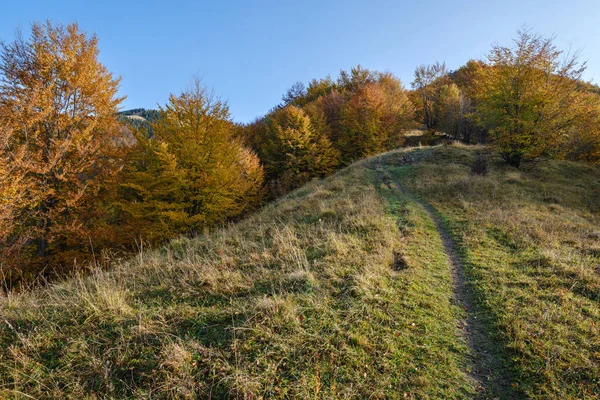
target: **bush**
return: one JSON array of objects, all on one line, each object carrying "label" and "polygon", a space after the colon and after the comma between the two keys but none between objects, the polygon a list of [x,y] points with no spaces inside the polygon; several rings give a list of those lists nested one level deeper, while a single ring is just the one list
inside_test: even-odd
[{"label": "bush", "polygon": [[485,176],[488,172],[488,160],[486,156],[482,154],[478,154],[480,155],[477,155],[471,167],[471,171],[473,174]]}]

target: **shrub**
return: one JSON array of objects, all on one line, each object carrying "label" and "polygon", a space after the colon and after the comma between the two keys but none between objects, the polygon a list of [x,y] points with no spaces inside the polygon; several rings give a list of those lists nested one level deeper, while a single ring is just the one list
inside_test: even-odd
[{"label": "shrub", "polygon": [[486,156],[482,154],[478,154],[480,155],[477,155],[471,167],[471,171],[473,174],[485,176],[488,172],[488,160]]}]

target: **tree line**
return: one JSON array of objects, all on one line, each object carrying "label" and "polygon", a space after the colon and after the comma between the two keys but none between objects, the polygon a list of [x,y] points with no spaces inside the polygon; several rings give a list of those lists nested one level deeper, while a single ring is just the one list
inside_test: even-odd
[{"label": "tree line", "polygon": [[510,166],[521,167],[524,163],[529,165],[543,159],[569,159],[598,163],[600,159],[600,87],[581,80],[587,65],[579,62],[577,53],[566,53],[557,48],[552,37],[545,37],[524,28],[518,31],[512,46],[494,45],[485,60],[471,60],[455,71],[448,72],[444,64],[424,65],[417,68],[412,86],[411,100],[418,110],[418,117],[428,129],[440,130],[459,140],[469,143],[488,143]]},{"label": "tree line", "polygon": [[125,114],[145,116],[145,120],[126,118],[118,113],[123,99],[118,96],[119,81],[98,60],[98,39],[81,31],[76,23],[65,26],[47,22],[33,24],[31,36],[0,46],[0,268],[6,281],[30,280],[37,276],[63,273],[132,250],[141,243],[156,244],[179,235],[193,235],[255,209],[266,200],[280,196],[314,178],[323,177],[360,158],[404,145],[406,132],[419,126],[468,143],[486,143],[499,152],[507,163],[516,167],[544,158],[567,158],[598,163],[600,159],[600,98],[598,87],[580,80],[585,66],[558,50],[552,40],[521,29],[512,47],[494,46],[485,60],[472,60],[456,71],[448,71],[443,63],[417,67],[410,91],[392,73],[372,71],[359,66],[331,77],[294,84],[271,111],[249,124],[234,124],[227,104],[197,81],[179,95],[171,95],[167,104],[155,111],[135,110]]}]

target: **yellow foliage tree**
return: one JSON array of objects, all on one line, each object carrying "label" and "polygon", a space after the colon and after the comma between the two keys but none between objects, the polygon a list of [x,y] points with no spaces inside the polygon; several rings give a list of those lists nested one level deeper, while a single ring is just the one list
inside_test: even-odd
[{"label": "yellow foliage tree", "polygon": [[449,84],[442,85],[440,89],[438,103],[436,106],[438,126],[443,132],[456,138],[460,138],[461,128],[461,123],[463,119],[463,97],[457,85],[453,83],[447,83]]},{"label": "yellow foliage tree", "polygon": [[[274,192],[278,194],[284,193],[303,184],[313,177],[322,177],[332,172],[338,164],[339,155],[323,131],[316,129],[307,113],[302,109],[293,105],[289,105],[270,114],[266,120],[267,138],[263,147],[263,159]],[[318,120],[322,129],[325,124],[325,117],[317,109],[313,109],[313,113]]]},{"label": "yellow foliage tree", "polygon": [[129,156],[120,187],[120,197],[115,203],[120,215],[120,223],[124,225],[131,236],[140,236],[145,240],[154,242],[180,234],[193,233],[240,214],[259,202],[263,180],[263,171],[255,154],[245,147],[234,137],[236,128],[230,120],[228,105],[212,95],[196,80],[191,88],[178,96],[171,95],[169,104],[160,109],[158,120],[152,124],[152,137],[143,131],[136,131],[138,144]]},{"label": "yellow foliage tree", "polygon": [[[87,241],[86,209],[90,203],[89,199],[97,192],[106,174],[118,169],[112,152],[116,149],[112,144],[118,132],[116,118],[117,109],[122,99],[117,96],[118,82],[98,60],[97,40],[95,36],[89,38],[74,24],[65,26],[49,23],[34,23],[30,39],[19,38],[12,43],[2,45],[0,64],[0,166],[2,172],[3,201],[0,207],[0,251],[4,253],[20,253],[26,265],[34,264],[43,269],[60,259],[61,252]],[[12,256],[13,264],[19,263]],[[72,264],[74,260],[63,260]]]},{"label": "yellow foliage tree", "polygon": [[600,95],[589,91],[578,93],[575,98],[579,102],[578,106],[587,110],[575,126],[570,129],[567,134],[566,144],[561,155],[569,159],[579,160],[594,163],[600,163]]},{"label": "yellow foliage tree", "polygon": [[528,30],[520,30],[513,48],[495,45],[488,56],[491,66],[482,70],[483,76],[477,108],[478,116],[485,127],[489,128],[493,144],[508,164],[519,167],[523,161],[533,161],[545,156],[551,157],[556,156],[562,151],[561,147],[580,122],[588,120],[588,114],[594,111],[591,105],[578,89],[578,83],[586,64],[579,65],[576,56],[563,58],[563,53],[554,44],[552,38],[545,38],[532,33]]}]

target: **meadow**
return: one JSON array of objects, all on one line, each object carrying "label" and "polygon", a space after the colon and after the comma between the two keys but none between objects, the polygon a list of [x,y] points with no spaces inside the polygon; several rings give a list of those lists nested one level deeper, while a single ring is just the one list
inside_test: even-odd
[{"label": "meadow", "polygon": [[[39,289],[2,295],[0,304],[0,397],[5,398],[424,398],[600,398],[599,326],[600,252],[600,169],[577,162],[547,161],[529,172],[509,167],[491,153],[487,176],[474,175],[470,170],[476,155],[487,150],[480,146],[451,145],[398,150],[358,162],[328,178],[314,180],[240,221],[192,238],[179,238],[156,250],[141,250],[131,259]],[[457,286],[440,229],[451,233],[473,304],[466,308],[456,296]],[[487,349],[475,349],[459,323],[469,318],[480,318],[475,334],[485,336]],[[497,358],[497,371],[477,371],[483,352]],[[424,204],[432,207],[443,226],[437,226]]]}]

